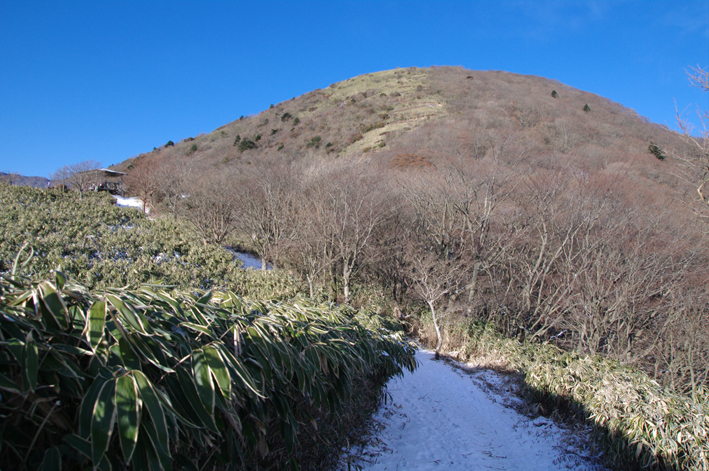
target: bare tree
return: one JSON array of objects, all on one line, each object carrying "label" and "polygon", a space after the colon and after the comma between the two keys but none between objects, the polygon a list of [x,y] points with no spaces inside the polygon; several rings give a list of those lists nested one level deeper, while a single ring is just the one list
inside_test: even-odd
[{"label": "bare tree", "polygon": [[164,161],[157,165],[155,173],[157,191],[175,220],[177,218],[178,208],[180,202],[187,197],[191,181],[195,178],[194,171],[192,164],[187,162],[175,164]]},{"label": "bare tree", "polygon": [[409,276],[412,282],[413,291],[428,305],[432,318],[437,337],[437,343],[435,351],[435,358],[439,359],[443,341],[441,326],[442,319],[449,313],[440,308],[441,303],[446,297],[456,293],[464,284],[467,274],[466,265],[463,259],[452,254],[442,255],[435,250],[417,243],[413,243],[407,248],[406,257],[409,261]]},{"label": "bare tree", "polygon": [[464,243],[468,246],[473,258],[472,270],[468,286],[468,302],[472,303],[477,294],[479,274],[485,271],[503,255],[507,238],[501,233],[495,234],[495,237],[490,237],[491,226],[498,210],[508,200],[513,187],[508,183],[509,177],[494,164],[490,166],[468,161],[459,161],[446,170],[445,178],[446,194],[454,211],[461,220]]},{"label": "bare tree", "polygon": [[262,269],[266,269],[267,263],[278,264],[281,254],[286,244],[294,239],[296,235],[295,214],[297,209],[294,198],[297,191],[296,180],[293,175],[293,169],[287,164],[273,162],[268,165],[260,165],[252,171],[244,174],[240,177],[236,191],[240,194],[241,205],[238,223],[240,230],[249,237],[256,252],[262,260]]},{"label": "bare tree", "polygon": [[390,191],[387,195],[388,216],[385,224],[381,224],[376,230],[367,259],[367,270],[374,275],[385,291],[389,293],[395,304],[394,310],[397,317],[404,317],[400,307],[404,302],[404,296],[407,291],[407,277],[408,263],[406,255],[406,248],[409,241],[409,234],[412,224],[412,219],[409,209],[398,196]]},{"label": "bare tree", "polygon": [[[688,179],[694,184],[700,200],[704,207],[709,207],[709,195],[705,189],[709,181],[709,110],[697,110],[700,128],[699,129],[676,107],[677,122],[684,139],[688,146],[683,150],[676,150],[672,153],[685,167]],[[691,85],[705,92],[709,92],[709,68],[698,67],[691,67],[687,72]]]},{"label": "bare tree", "polygon": [[363,161],[355,161],[345,164],[335,165],[322,176],[323,187],[324,209],[327,213],[322,229],[330,241],[334,261],[337,265],[341,277],[344,302],[350,302],[350,290],[352,278],[359,269],[366,249],[372,238],[374,230],[385,220],[387,212],[384,203],[383,194],[379,186],[379,178],[368,171],[367,163]]},{"label": "bare tree", "polygon": [[319,180],[303,182],[303,191],[299,205],[298,217],[295,222],[298,228],[297,235],[292,241],[289,247],[291,266],[304,277],[308,284],[310,297],[314,297],[318,283],[330,270],[334,262],[333,245],[330,235],[324,230],[328,225],[329,212],[327,211],[326,200],[323,196]]},{"label": "bare tree", "polygon": [[[407,275],[414,293],[429,307],[437,337],[436,358],[439,358],[443,340],[441,325],[442,319],[451,312],[448,308],[464,286],[469,276],[469,262],[470,252],[465,230],[465,218],[461,217],[463,212],[455,207],[457,203],[450,193],[450,181],[446,181],[444,173],[434,169],[420,175],[418,179],[405,184],[404,190],[406,199],[411,205],[413,211],[412,226],[408,234],[408,243],[405,250],[405,258],[407,262]],[[442,308],[443,301],[449,301],[446,308]]]},{"label": "bare tree", "polygon": [[80,198],[83,197],[83,192],[87,191],[98,183],[97,178],[97,170],[101,167],[101,163],[93,160],[86,160],[74,164],[62,167],[57,170],[50,175],[50,179],[77,191],[80,193]]},{"label": "bare tree", "polygon": [[203,239],[205,245],[209,243],[222,244],[227,237],[234,231],[238,212],[239,201],[237,194],[234,190],[234,182],[228,175],[224,175],[219,178],[195,183],[190,187],[189,196],[186,200],[186,217]]},{"label": "bare tree", "polygon": [[144,213],[147,211],[148,207],[153,205],[155,195],[157,194],[160,187],[159,172],[159,165],[157,161],[150,159],[145,159],[137,165],[130,171],[127,177],[127,183],[129,187],[129,191],[133,194],[137,195],[141,200],[143,204],[142,208]]}]

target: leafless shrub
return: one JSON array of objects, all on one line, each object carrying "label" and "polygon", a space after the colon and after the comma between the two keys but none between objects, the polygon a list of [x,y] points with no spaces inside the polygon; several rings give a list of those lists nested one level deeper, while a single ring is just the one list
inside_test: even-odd
[{"label": "leafless shrub", "polygon": [[217,179],[195,182],[189,187],[189,196],[185,201],[186,210],[185,217],[190,222],[206,244],[212,243],[221,245],[235,229],[235,225],[238,215],[239,201],[234,186],[234,179],[229,175],[224,175]]}]

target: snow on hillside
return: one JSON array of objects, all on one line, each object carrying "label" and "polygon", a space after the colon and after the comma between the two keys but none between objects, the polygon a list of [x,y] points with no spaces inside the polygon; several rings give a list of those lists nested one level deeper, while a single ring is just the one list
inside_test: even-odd
[{"label": "snow on hillside", "polygon": [[496,393],[483,384],[503,384],[503,378],[493,371],[478,369],[473,374],[451,366],[442,361],[434,361],[432,352],[421,350],[416,354],[421,366],[413,373],[406,373],[404,377],[391,380],[387,387],[392,400],[381,408],[376,418],[381,429],[363,450],[350,450],[350,461],[358,464],[367,470],[501,470],[548,470],[571,469],[603,470],[584,448],[584,435],[561,428],[548,418],[540,417],[533,420],[518,413],[512,406],[522,401],[509,393]]},{"label": "snow on hillside", "polygon": [[[247,268],[260,269],[262,268],[262,264],[261,259],[257,257],[248,253],[242,252],[234,252],[239,259],[243,262],[243,268]],[[266,265],[268,270],[272,269],[272,266],[269,264]]]},{"label": "snow on hillside", "polygon": [[[134,207],[142,211],[143,203],[141,199],[136,197],[124,197],[117,195],[112,195],[116,201],[116,205],[123,207]],[[149,207],[146,207],[146,214],[149,213]]]}]

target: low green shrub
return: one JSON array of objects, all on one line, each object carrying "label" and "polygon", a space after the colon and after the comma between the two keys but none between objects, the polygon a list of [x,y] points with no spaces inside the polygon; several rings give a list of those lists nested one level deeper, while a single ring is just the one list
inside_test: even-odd
[{"label": "low green shrub", "polygon": [[307,142],[306,147],[312,147],[319,148],[320,144],[321,138],[320,136],[314,136],[311,140]]},{"label": "low green shrub", "polygon": [[307,447],[317,446],[331,456],[333,439],[323,433],[338,429],[338,420],[352,410],[363,381],[380,387],[391,377],[415,368],[414,349],[392,321],[346,307],[334,308],[299,299],[286,303],[248,301],[233,293],[169,292],[153,286],[136,289],[108,289],[100,293],[72,283],[58,271],[53,279],[29,284],[19,279],[0,279],[0,413],[3,419],[0,429],[0,469],[117,469],[170,470],[177,464],[184,469],[210,469],[235,466],[244,469],[296,467],[310,456],[323,456]]},{"label": "low green shrub", "polygon": [[252,140],[247,138],[244,138],[239,142],[238,147],[239,152],[243,153],[244,151],[252,149],[257,148],[257,144],[253,141]]},{"label": "low green shrub", "polygon": [[664,161],[666,157],[665,154],[660,147],[656,145],[652,142],[650,142],[648,149],[651,154],[655,156],[658,160]]}]

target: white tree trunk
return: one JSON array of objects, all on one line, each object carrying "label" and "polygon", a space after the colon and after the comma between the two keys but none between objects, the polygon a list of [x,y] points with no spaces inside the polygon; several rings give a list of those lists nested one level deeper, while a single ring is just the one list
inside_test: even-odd
[{"label": "white tree trunk", "polygon": [[436,360],[440,359],[440,351],[443,343],[441,330],[437,316],[434,306],[432,302],[428,302],[432,316],[433,321],[435,330],[437,335],[437,345],[435,351],[435,358]]}]

